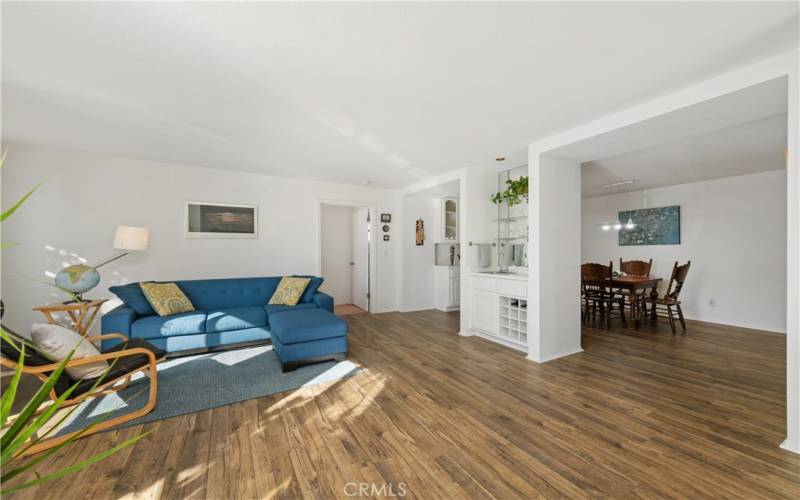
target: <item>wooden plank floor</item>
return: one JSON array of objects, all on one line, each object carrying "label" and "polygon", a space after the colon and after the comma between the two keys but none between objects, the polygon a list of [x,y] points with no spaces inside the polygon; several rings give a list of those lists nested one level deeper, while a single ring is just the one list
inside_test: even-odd
[{"label": "wooden plank floor", "polygon": [[57,457],[51,468],[65,465],[147,429],[153,431],[145,440],[87,471],[20,494],[18,498],[53,499],[102,498],[334,498],[360,491],[374,497],[405,493],[410,498],[549,498],[553,497],[678,498],[797,498],[800,493],[800,457],[777,448],[784,436],[785,340],[782,335],[691,322],[689,334],[672,336],[663,325],[638,331],[584,328],[583,353],[537,366],[522,355],[478,338],[457,337],[458,319],[452,314],[430,312],[350,315],[352,358],[364,367],[363,373],[349,379],[87,438]]},{"label": "wooden plank floor", "polygon": [[356,314],[363,314],[368,312],[353,304],[338,304],[334,306],[334,313],[339,316],[342,316]]}]

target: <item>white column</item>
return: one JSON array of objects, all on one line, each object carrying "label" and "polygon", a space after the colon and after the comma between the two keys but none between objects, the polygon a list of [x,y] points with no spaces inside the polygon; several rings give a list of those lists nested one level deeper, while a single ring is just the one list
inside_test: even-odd
[{"label": "white column", "polygon": [[580,291],[581,237],[581,167],[579,162],[542,154],[532,148],[529,152],[530,204],[530,238],[529,253],[530,267],[529,290],[529,313],[531,317],[528,328],[529,348],[528,358],[537,362],[544,362],[581,351]]},{"label": "white column", "polygon": [[800,454],[800,157],[800,72],[797,58],[794,58],[788,76],[788,128],[787,177],[787,319],[786,323],[787,343],[787,436],[781,447]]}]

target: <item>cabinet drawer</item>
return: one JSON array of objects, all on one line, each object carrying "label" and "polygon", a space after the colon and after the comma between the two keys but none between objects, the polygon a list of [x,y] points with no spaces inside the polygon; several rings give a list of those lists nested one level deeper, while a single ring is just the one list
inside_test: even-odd
[{"label": "cabinet drawer", "polygon": [[523,281],[504,279],[496,279],[496,290],[498,294],[503,295],[523,298],[527,298],[527,281]]},{"label": "cabinet drawer", "polygon": [[495,291],[495,278],[485,277],[473,276],[471,280],[471,285],[473,289],[489,291]]}]

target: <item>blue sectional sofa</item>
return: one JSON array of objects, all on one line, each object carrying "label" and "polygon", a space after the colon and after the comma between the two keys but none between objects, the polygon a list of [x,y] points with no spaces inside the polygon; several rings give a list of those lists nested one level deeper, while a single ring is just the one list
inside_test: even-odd
[{"label": "blue sectional sofa", "polygon": [[[170,353],[266,340],[271,338],[270,318],[279,313],[291,311],[291,315],[302,314],[304,310],[324,310],[333,313],[333,298],[327,294],[317,291],[323,280],[319,277],[308,276],[312,279],[297,306],[267,305],[282,277],[244,278],[175,281],[192,303],[197,311],[162,317],[157,315],[144,296],[138,283],[134,283],[110,288],[124,303],[105,314],[101,321],[102,333],[118,332],[133,338],[141,338]],[[112,347],[120,341],[111,339],[102,341],[102,350]]]}]

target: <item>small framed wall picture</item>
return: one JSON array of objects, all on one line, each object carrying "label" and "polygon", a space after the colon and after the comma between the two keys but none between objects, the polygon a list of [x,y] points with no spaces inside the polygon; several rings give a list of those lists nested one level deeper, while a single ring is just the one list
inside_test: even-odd
[{"label": "small framed wall picture", "polygon": [[390,240],[390,236],[388,234],[384,234],[386,235],[383,235],[383,241],[388,241]]},{"label": "small framed wall picture", "polygon": [[258,229],[257,205],[242,205],[218,203],[187,201],[185,205],[185,219],[184,223],[185,237],[190,238],[258,238]]},{"label": "small framed wall picture", "polygon": [[382,213],[380,216],[380,219],[381,223],[391,223],[391,214],[386,213]]},{"label": "small framed wall picture", "polygon": [[383,225],[382,229],[384,233],[385,232],[389,232],[390,228],[390,226],[388,225]]}]

